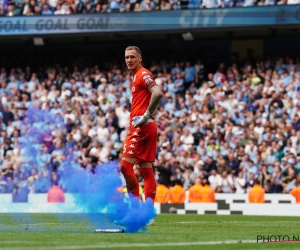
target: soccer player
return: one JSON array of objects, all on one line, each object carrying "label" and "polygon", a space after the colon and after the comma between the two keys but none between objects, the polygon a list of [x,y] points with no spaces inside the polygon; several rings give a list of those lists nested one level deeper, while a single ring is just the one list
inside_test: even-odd
[{"label": "soccer player", "polygon": [[162,93],[153,78],[152,74],[145,68],[141,65],[142,61],[141,50],[135,46],[130,46],[125,49],[125,62],[133,77],[132,86],[132,104],[130,116],[130,129],[124,144],[123,155],[121,162],[121,171],[125,179],[128,192],[130,194],[134,197],[139,197],[139,183],[134,173],[133,166],[138,163],[140,169],[140,173],[144,180],[144,187],[145,199],[149,198],[154,202],[156,191],[156,183],[151,163],[155,161],[156,152],[157,134],[157,127],[153,115],[154,112],[157,108],[162,97]]}]

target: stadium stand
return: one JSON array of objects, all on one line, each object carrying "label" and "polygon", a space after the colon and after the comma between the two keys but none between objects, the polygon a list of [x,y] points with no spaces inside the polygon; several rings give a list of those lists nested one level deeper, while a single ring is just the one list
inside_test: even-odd
[{"label": "stadium stand", "polygon": [[[229,64],[220,63],[214,72],[208,71],[206,67],[200,60],[171,62],[167,59],[154,63],[150,68],[163,92],[164,97],[156,114],[159,134],[157,160],[154,164],[156,177],[159,183],[171,188],[179,179],[186,191],[193,185],[197,177],[208,179],[211,186],[217,193],[246,193],[253,185],[257,178],[266,193],[288,193],[299,184],[300,155],[300,59],[287,57],[268,58],[262,61],[251,52],[244,61],[234,60]],[[0,159],[1,166],[0,193],[46,193],[52,185],[59,183],[59,172],[60,164],[65,158],[65,149],[71,149],[84,170],[91,172],[98,163],[120,159],[125,137],[128,130],[130,106],[130,73],[122,66],[115,65],[106,70],[99,66],[89,67],[81,67],[49,66],[34,72],[31,67],[21,68],[0,69],[0,94],[1,98],[0,117],[1,138]],[[58,132],[48,131],[36,147],[40,150],[36,166],[31,166],[23,159],[18,144],[22,139],[27,128],[24,115],[30,105],[35,105],[47,112],[63,115],[67,130]]]},{"label": "stadium stand", "polygon": [[37,1],[33,0],[10,0],[6,1],[1,1],[0,6],[0,15],[5,16],[25,16],[48,15],[88,14],[120,12],[132,12],[166,10],[192,9],[205,8],[224,8],[241,7],[258,6],[281,5],[289,5],[300,4],[299,0],[251,0],[193,0],[189,1],[183,0],[96,0],[92,1],[80,0],[41,0]]}]

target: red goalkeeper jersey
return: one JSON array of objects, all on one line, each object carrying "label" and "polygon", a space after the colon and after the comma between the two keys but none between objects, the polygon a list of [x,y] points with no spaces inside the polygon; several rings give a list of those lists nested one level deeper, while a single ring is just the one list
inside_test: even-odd
[{"label": "red goalkeeper jersey", "polygon": [[155,81],[154,80],[152,75],[146,68],[142,67],[137,70],[133,77],[132,88],[132,104],[130,117],[130,121],[132,121],[132,118],[136,116],[142,116],[146,111],[149,105],[151,97],[151,93],[148,89],[148,84]]}]

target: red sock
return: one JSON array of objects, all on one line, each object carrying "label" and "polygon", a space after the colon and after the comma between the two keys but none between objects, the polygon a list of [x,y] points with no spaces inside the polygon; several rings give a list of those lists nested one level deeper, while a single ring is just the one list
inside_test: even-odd
[{"label": "red sock", "polygon": [[147,201],[147,198],[151,198],[154,203],[156,192],[156,183],[154,175],[153,170],[152,168],[140,168],[139,170],[144,180],[144,186],[145,198]]},{"label": "red sock", "polygon": [[126,183],[127,190],[130,195],[130,193],[132,194],[136,197],[139,197],[139,184],[134,172],[133,168],[134,164],[123,160],[121,162],[121,171],[125,179]]}]

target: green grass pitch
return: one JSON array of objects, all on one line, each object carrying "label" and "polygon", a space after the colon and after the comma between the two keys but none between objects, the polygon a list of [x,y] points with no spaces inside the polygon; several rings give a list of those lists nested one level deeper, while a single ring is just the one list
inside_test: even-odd
[{"label": "green grass pitch", "polygon": [[[282,250],[293,249],[300,249],[300,243],[296,242],[274,243],[256,243],[257,235],[287,235],[291,237],[300,235],[300,217],[276,217],[232,215],[228,216],[214,215],[178,215],[172,214],[158,215],[153,226],[148,226],[146,231],[133,234],[126,233],[114,234],[95,233],[95,226],[91,224],[88,215],[78,214],[0,214],[0,249],[3,250],[54,250],[103,249],[138,249],[153,250],[162,249],[166,250],[171,249],[181,249],[185,250],[194,249],[216,250],[233,249],[245,249],[249,250],[266,249],[278,249]],[[99,221],[107,224],[106,218],[99,217]]]}]

